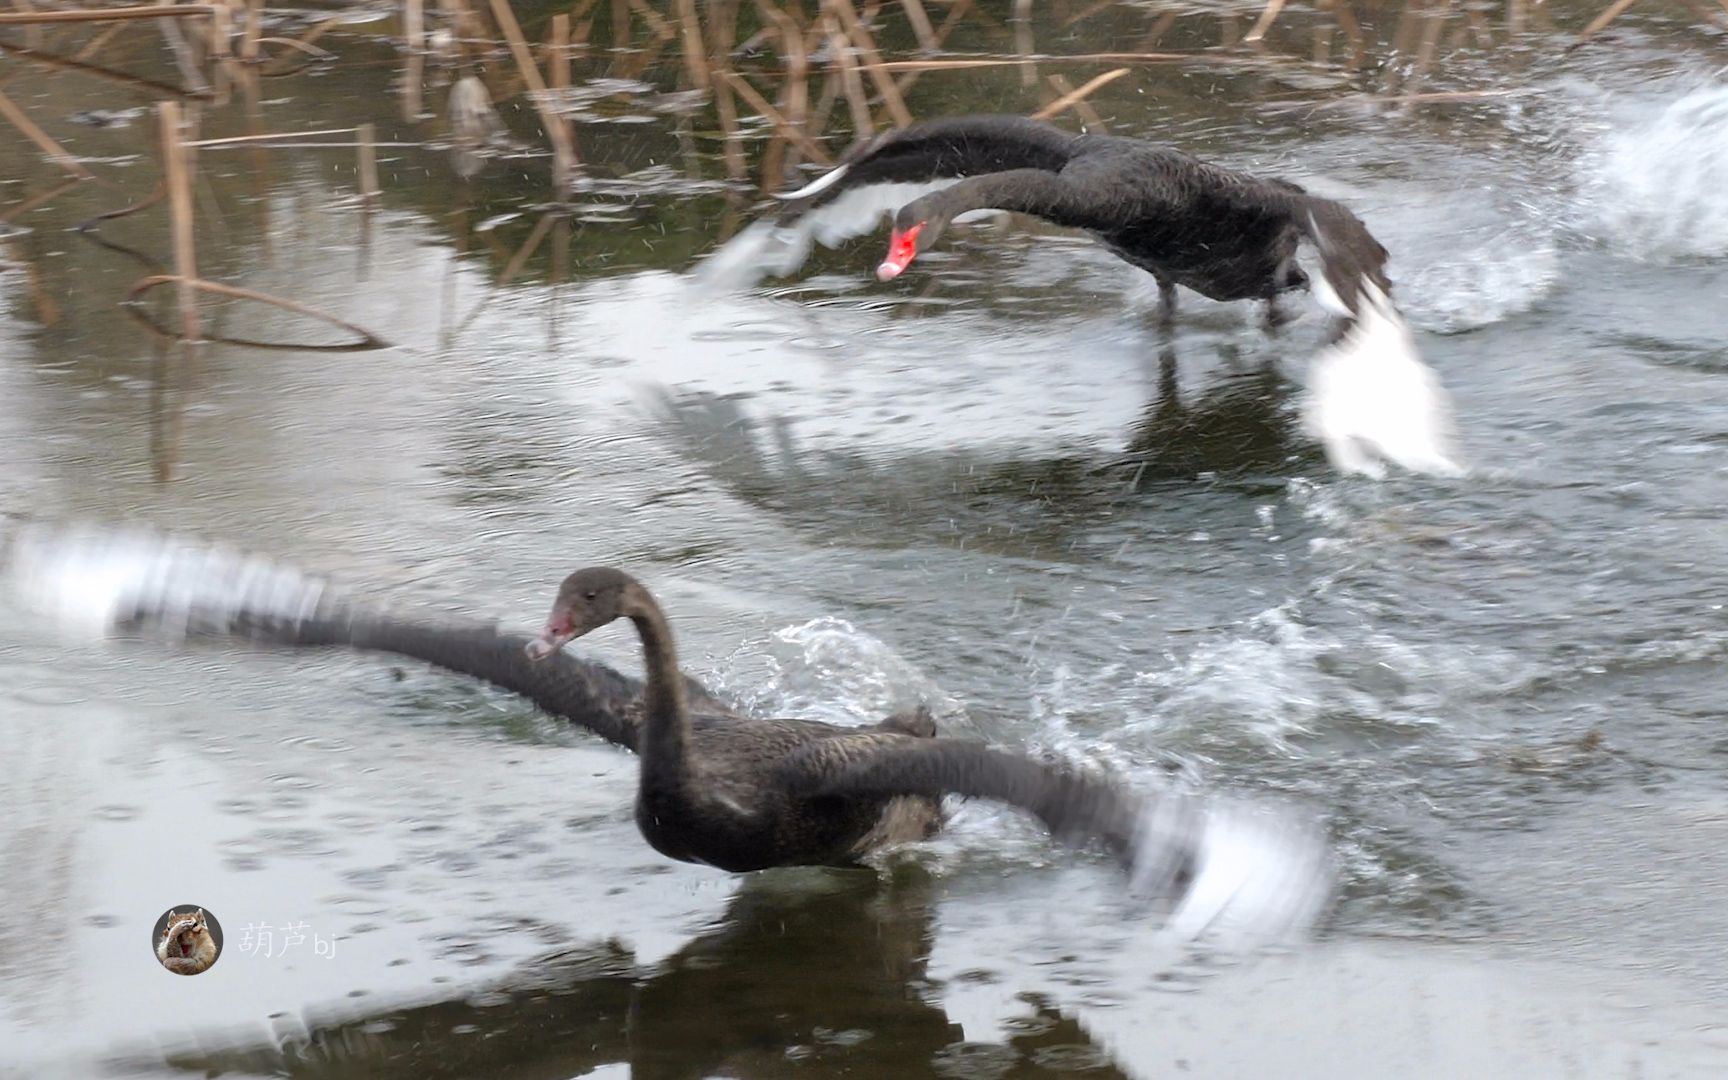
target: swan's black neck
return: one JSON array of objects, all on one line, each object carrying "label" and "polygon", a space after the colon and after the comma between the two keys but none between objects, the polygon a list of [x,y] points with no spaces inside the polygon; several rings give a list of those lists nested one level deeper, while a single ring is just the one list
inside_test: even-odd
[{"label": "swan's black neck", "polygon": [[631,617],[642,643],[645,672],[643,732],[637,749],[642,759],[641,783],[645,787],[666,789],[683,787],[689,776],[688,747],[690,724],[683,677],[679,671],[675,647],[669,626],[661,610],[645,590],[637,588]]},{"label": "swan's black neck", "polygon": [[902,226],[926,220],[935,228],[945,227],[954,217],[971,210],[994,209],[1030,214],[1059,225],[1080,228],[1092,227],[1094,217],[1072,186],[1057,175],[1040,169],[1020,168],[965,179],[907,205],[898,216]]}]

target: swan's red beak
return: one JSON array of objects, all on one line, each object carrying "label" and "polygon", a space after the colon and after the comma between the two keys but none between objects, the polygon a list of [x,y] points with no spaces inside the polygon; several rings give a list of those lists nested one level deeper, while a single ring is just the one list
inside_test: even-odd
[{"label": "swan's red beak", "polygon": [[527,644],[525,650],[528,657],[534,661],[541,661],[552,655],[577,636],[571,619],[567,616],[555,616],[548,621],[540,636]]},{"label": "swan's red beak", "polygon": [[903,231],[897,229],[892,232],[888,254],[876,270],[879,280],[888,281],[902,273],[917,255],[917,238],[926,223],[920,222]]}]

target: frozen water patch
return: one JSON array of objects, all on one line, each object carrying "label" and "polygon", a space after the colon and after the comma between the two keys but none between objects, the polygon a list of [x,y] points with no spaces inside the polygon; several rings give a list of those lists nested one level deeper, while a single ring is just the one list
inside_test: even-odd
[{"label": "frozen water patch", "polygon": [[1676,258],[1718,257],[1728,254],[1728,86],[1715,85],[1692,91],[1654,111],[1621,123],[1605,140],[1599,152],[1583,158],[1579,185],[1588,220],[1610,246],[1638,258],[1658,261]]}]

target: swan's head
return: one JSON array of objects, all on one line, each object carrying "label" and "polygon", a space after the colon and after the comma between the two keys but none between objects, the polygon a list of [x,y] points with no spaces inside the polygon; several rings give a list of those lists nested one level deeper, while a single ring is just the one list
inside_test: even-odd
[{"label": "swan's head", "polygon": [[641,587],[635,580],[621,571],[606,567],[593,567],[576,571],[563,582],[541,635],[525,647],[529,657],[537,661],[548,657],[567,643],[634,611],[634,600]]},{"label": "swan's head", "polygon": [[895,215],[888,253],[877,269],[878,280],[887,281],[899,276],[917,255],[928,249],[944,232],[953,215],[941,203],[934,201],[937,194],[918,199],[901,207]]}]

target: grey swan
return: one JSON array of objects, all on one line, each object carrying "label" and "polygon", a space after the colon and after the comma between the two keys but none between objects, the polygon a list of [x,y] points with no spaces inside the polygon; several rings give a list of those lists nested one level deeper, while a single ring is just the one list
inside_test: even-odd
[{"label": "grey swan", "polygon": [[1201,160],[1172,147],[1136,138],[1097,134],[1076,135],[1046,123],[1009,115],[979,115],[935,120],[880,134],[854,144],[830,171],[798,191],[781,196],[784,205],[752,240],[737,245],[723,265],[756,262],[755,272],[787,273],[801,263],[813,238],[830,245],[873,229],[885,211],[896,207],[888,254],[877,269],[884,281],[897,276],[940,238],[957,215],[983,209],[1014,211],[1090,233],[1116,255],[1151,274],[1159,286],[1162,315],[1171,317],[1180,285],[1217,301],[1264,300],[1270,305],[1281,292],[1311,287],[1295,260],[1298,244],[1306,238],[1319,251],[1325,281],[1315,292],[1326,306],[1347,318],[1360,312],[1364,294],[1379,300],[1390,296],[1386,250],[1349,209],[1280,178],[1254,176]]}]

